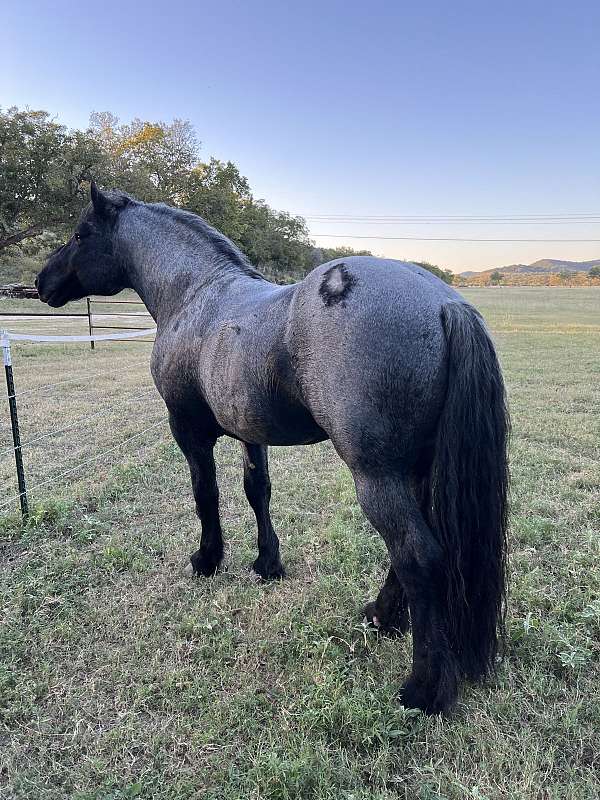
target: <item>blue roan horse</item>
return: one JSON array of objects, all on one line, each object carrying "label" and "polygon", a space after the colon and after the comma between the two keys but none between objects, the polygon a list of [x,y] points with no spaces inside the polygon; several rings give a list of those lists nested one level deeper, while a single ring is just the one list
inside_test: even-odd
[{"label": "blue roan horse", "polygon": [[413,670],[402,688],[402,703],[432,713],[446,712],[456,699],[460,679],[480,680],[493,670],[502,633],[505,588],[508,419],[502,377],[493,345],[479,314],[457,292],[415,264],[367,257],[343,258],[318,267],[297,285],[277,286],[264,279],[230,241],[195,215],[160,204],[145,204],[119,192],[103,193],[92,184],[91,200],[69,242],[51,255],[36,281],[41,299],[55,307],[91,294],[112,295],[128,287],[138,292],[156,321],[158,331],[152,357],[152,375],[167,407],[173,435],[188,461],[202,534],[200,547],[190,558],[195,574],[212,575],[224,556],[213,448],[222,434],[241,440],[244,452],[244,487],[258,523],[258,557],[252,567],[265,579],[284,576],[278,540],[271,524],[267,445],[311,444],[328,438],[353,475],[359,504],[388,547],[392,566],[377,599],[365,607],[368,620],[382,631],[405,633],[411,621],[413,641]]}]

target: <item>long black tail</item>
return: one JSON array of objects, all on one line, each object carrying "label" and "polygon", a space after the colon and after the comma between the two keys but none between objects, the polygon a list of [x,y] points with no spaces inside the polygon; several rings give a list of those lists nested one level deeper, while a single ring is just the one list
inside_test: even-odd
[{"label": "long black tail", "polygon": [[448,346],[448,384],[446,402],[440,418],[430,482],[432,522],[445,549],[447,558],[447,624],[451,647],[465,676],[473,680],[482,679],[493,670],[500,643],[504,635],[504,614],[506,589],[508,465],[507,448],[510,427],[502,375],[495,350],[482,318],[470,305],[451,301],[442,308],[442,319]]}]

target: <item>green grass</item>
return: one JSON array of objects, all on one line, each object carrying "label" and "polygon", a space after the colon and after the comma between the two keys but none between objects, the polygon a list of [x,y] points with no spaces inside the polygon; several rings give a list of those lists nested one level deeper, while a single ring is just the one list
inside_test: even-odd
[{"label": "green grass", "polygon": [[[199,537],[185,464],[164,429],[94,467],[91,474],[33,494],[36,508],[25,528],[12,513],[1,522],[0,607],[0,794],[1,798],[120,800],[127,798],[237,800],[393,800],[485,799],[592,800],[600,793],[600,291],[592,289],[501,289],[464,291],[484,311],[497,340],[508,384],[513,420],[512,460],[511,587],[508,654],[496,681],[482,687],[467,687],[453,716],[441,721],[403,710],[397,692],[410,661],[410,641],[382,639],[361,624],[361,605],[375,593],[387,566],[384,546],[358,510],[349,475],[329,445],[272,449],[273,514],[289,576],[286,581],[261,586],[246,568],[254,556],[255,525],[242,493],[239,445],[225,440],[218,444],[223,522],[227,532],[226,570],[210,580],[189,580],[181,572]],[[128,394],[147,385],[147,345],[105,345],[92,355],[86,349],[15,347],[15,373],[20,390],[42,385],[53,375],[72,376],[77,369],[95,369],[105,376],[23,406],[23,426],[32,435],[57,426],[56,408],[63,409],[61,425],[104,406],[118,408]],[[132,413],[114,411],[91,427],[91,454],[161,413],[155,404]],[[48,463],[74,444],[59,435],[28,466],[34,477],[41,480]],[[123,376],[120,387],[111,377],[111,366]]]}]

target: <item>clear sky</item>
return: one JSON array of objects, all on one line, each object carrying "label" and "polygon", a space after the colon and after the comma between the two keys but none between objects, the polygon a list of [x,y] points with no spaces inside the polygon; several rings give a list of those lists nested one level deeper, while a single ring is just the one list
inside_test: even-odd
[{"label": "clear sky", "polygon": [[[0,0],[0,104],[45,108],[69,126],[86,126],[91,111],[110,110],[123,119],[191,119],[202,142],[202,153],[236,161],[257,195],[278,208],[307,215],[408,216],[526,215],[600,213],[600,4],[599,0],[472,2],[274,2],[113,2]],[[488,267],[549,257],[577,260],[600,258],[600,243],[531,242],[511,243],[424,242],[327,238],[317,234],[542,239],[600,239],[600,217],[594,222],[535,225],[512,222],[493,225],[462,221],[428,224],[417,221],[378,225],[363,221],[308,221],[317,242],[325,245],[348,243],[386,256],[427,259],[456,270]]]}]

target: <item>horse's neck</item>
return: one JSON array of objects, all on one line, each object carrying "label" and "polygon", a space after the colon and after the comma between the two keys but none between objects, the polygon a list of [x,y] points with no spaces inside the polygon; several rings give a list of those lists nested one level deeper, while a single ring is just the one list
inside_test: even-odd
[{"label": "horse's neck", "polygon": [[[210,285],[212,291],[218,291],[219,283],[227,283],[228,273],[210,243],[199,236],[190,241],[190,236],[183,236],[180,228],[166,219],[156,215],[149,219],[150,212],[142,207],[141,214],[139,209],[119,229],[119,243],[123,252],[129,286],[136,291],[159,326],[164,324],[180,309],[187,296],[201,292],[204,285]],[[243,283],[245,276],[240,274],[240,279]]]}]

